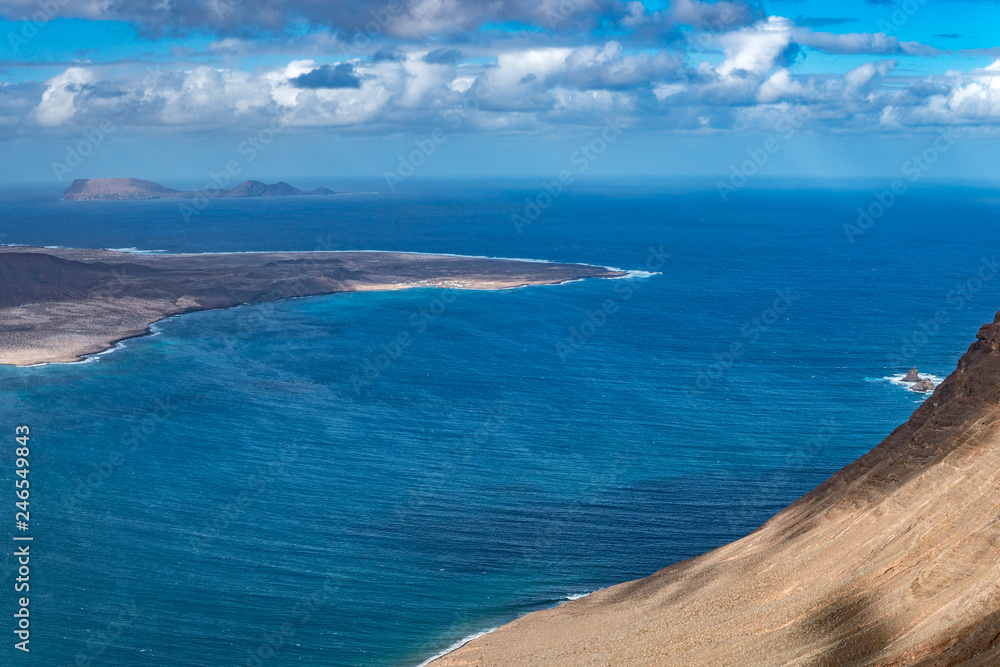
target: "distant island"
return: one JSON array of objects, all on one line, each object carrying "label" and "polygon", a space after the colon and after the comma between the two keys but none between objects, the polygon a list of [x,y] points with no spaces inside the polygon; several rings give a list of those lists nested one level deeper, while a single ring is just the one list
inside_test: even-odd
[{"label": "distant island", "polygon": [[296,297],[356,291],[383,291],[419,288],[491,290],[533,285],[550,285],[586,278],[612,278],[627,275],[622,271],[589,265],[392,252],[280,252],[174,255],[136,255],[115,251],[0,246],[0,365],[27,366],[41,363],[81,361],[84,356],[107,350],[118,341],[147,334],[151,324],[172,315]]},{"label": "distant island", "polygon": [[336,194],[332,189],[322,187],[309,191],[303,191],[285,182],[268,184],[255,180],[248,180],[233,188],[204,191],[184,191],[171,189],[150,181],[132,178],[102,178],[98,179],[77,179],[63,192],[63,199],[67,201],[99,201],[195,198],[199,197],[220,198],[257,197],[315,196]]}]

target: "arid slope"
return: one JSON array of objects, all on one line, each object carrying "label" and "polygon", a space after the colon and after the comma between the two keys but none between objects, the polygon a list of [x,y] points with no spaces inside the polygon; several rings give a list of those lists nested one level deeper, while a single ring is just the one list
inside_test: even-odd
[{"label": "arid slope", "polygon": [[583,599],[523,617],[432,663],[436,667],[483,665],[776,666],[858,666],[983,667],[1000,665],[1000,516],[1000,314],[993,324],[985,325],[955,371],[911,417],[876,448],[779,513],[750,536],[640,580],[599,591]]}]

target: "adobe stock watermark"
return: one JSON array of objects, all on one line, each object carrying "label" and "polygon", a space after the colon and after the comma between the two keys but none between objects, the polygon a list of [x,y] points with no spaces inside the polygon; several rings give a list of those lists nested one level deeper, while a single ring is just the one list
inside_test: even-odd
[{"label": "adobe stock watermark", "polygon": [[840,428],[835,420],[825,418],[820,421],[819,430],[808,439],[803,447],[795,449],[786,456],[784,467],[766,480],[760,480],[754,484],[755,490],[750,490],[741,497],[740,505],[744,512],[729,512],[726,517],[731,528],[747,528],[739,523],[750,507],[758,508],[770,504],[786,503],[785,499],[780,497],[780,492],[786,490],[790,482],[801,478],[801,472],[838,437]]},{"label": "adobe stock watermark", "polygon": [[471,436],[465,437],[442,454],[438,459],[438,464],[430,469],[421,469],[422,481],[418,487],[411,488],[405,501],[396,505],[393,514],[392,523],[403,523],[408,521],[439,494],[449,488],[448,482],[458,470],[465,468],[502,430],[505,423],[505,416],[498,411],[491,411],[485,420],[473,431]]},{"label": "adobe stock watermark", "polygon": [[402,184],[416,173],[438,149],[442,145],[447,141],[449,135],[441,128],[436,128],[428,136],[414,140],[414,150],[407,154],[398,156],[398,164],[395,171],[384,171],[384,178],[391,192],[395,192],[398,186]]},{"label": "adobe stock watermark", "polygon": [[322,586],[309,595],[299,600],[290,609],[291,618],[287,618],[288,614],[282,614],[283,621],[272,631],[262,636],[254,647],[247,647],[247,658],[234,664],[234,667],[260,667],[273,658],[279,650],[286,646],[299,630],[310,622],[316,612],[329,603],[332,596],[340,587],[341,575],[334,573],[327,573]]},{"label": "adobe stock watermark", "polygon": [[926,4],[928,0],[903,0],[899,2],[884,3],[892,5],[893,9],[888,20],[884,19],[880,19],[877,23],[878,30],[886,34],[890,34],[906,25],[911,18]]},{"label": "adobe stock watermark", "polygon": [[[253,308],[239,308],[235,326],[223,338],[222,345],[227,354],[233,354],[239,345],[246,342],[256,332],[262,329],[267,321],[272,317],[278,307],[277,302],[295,295],[297,290],[301,288],[301,295],[306,296],[310,291],[305,284],[323,264],[323,259],[314,255],[337,251],[341,246],[333,242],[333,235],[317,236],[316,245],[310,253],[305,253],[307,258],[295,263],[293,275],[282,278],[282,290],[274,289],[261,297],[261,301],[252,303]],[[339,279],[335,284],[338,289],[347,287]]]},{"label": "adobe stock watermark", "polygon": [[534,563],[544,558],[549,565],[569,563],[573,557],[560,550],[554,549],[559,541],[589,516],[593,506],[606,500],[606,495],[627,479],[627,475],[637,462],[637,454],[615,447],[608,449],[598,464],[594,462],[581,468],[584,472],[584,478],[574,481],[575,490],[568,506],[558,511],[546,513],[531,524],[536,531],[535,535],[523,543],[520,550],[523,555],[519,560],[525,563]]},{"label": "adobe stock watermark", "polygon": [[580,6],[579,0],[561,0],[557,4],[549,3],[545,3],[546,9],[545,15],[547,26],[550,30],[555,30],[579,10]]},{"label": "adobe stock watermark", "polygon": [[570,155],[569,161],[573,168],[561,170],[554,179],[540,183],[541,187],[536,196],[526,198],[522,211],[513,213],[510,218],[518,234],[522,234],[525,228],[534,224],[540,217],[544,211],[551,207],[556,200],[564,194],[566,187],[574,183],[578,175],[584,175],[622,135],[624,119],[620,116],[607,121],[597,136],[582,145]]},{"label": "adobe stock watermark", "polygon": [[9,31],[7,35],[8,44],[15,54],[20,54],[21,47],[37,36],[41,30],[48,22],[57,17],[60,9],[67,4],[70,0],[42,0],[38,5],[38,9],[32,16],[30,20],[24,21],[19,32]]},{"label": "adobe stock watermark", "polygon": [[702,31],[695,36],[694,41],[700,48],[707,49],[717,45],[716,44],[712,35],[729,31],[741,23],[743,18],[742,14],[734,10],[732,4],[724,6],[720,3],[721,9],[717,16],[707,16],[703,17],[704,22]]},{"label": "adobe stock watermark", "polygon": [[62,494],[62,507],[68,512],[74,511],[79,504],[84,502],[96,491],[102,487],[127,460],[129,455],[139,450],[159,428],[177,409],[169,398],[157,399],[153,411],[132,425],[130,429],[120,437],[119,444],[123,449],[113,450],[104,460],[92,464],[93,471],[79,478],[75,486]]},{"label": "adobe stock watermark", "polygon": [[395,337],[381,343],[376,353],[365,358],[360,372],[352,373],[349,380],[356,396],[360,396],[363,390],[370,387],[402,356],[414,341],[416,336],[423,333],[440,317],[445,313],[458,297],[460,290],[448,288],[424,305],[413,311],[407,320],[408,328],[399,331]]},{"label": "adobe stock watermark", "polygon": [[288,116],[279,113],[272,116],[266,126],[249,135],[235,147],[238,156],[226,162],[220,171],[210,171],[204,185],[192,198],[180,201],[179,209],[185,222],[189,222],[208,207],[212,199],[219,197],[243,171],[243,169],[253,163],[261,153],[271,145],[277,136],[286,131],[289,121]]},{"label": "adobe stock watermark", "polygon": [[777,323],[780,316],[788,311],[793,304],[801,298],[799,294],[793,294],[790,288],[775,290],[776,296],[769,307],[756,316],[749,319],[742,325],[739,338],[735,339],[721,352],[713,352],[714,362],[698,371],[694,385],[685,385],[682,390],[690,405],[694,405],[696,396],[712,388],[716,382],[724,377],[728,371],[740,361],[751,347],[755,343]]},{"label": "adobe stock watermark", "polygon": [[77,654],[73,663],[74,667],[91,667],[100,656],[138,620],[140,610],[134,600],[121,604],[121,608],[114,620],[109,621],[103,629],[89,634],[85,644],[88,652]]},{"label": "adobe stock watermark", "polygon": [[[555,343],[555,350],[561,361],[565,363],[570,355],[584,347],[608,322],[610,318],[619,312],[621,305],[630,303],[643,286],[637,273],[631,272],[627,277],[618,279],[612,290],[616,296],[603,301],[600,307],[587,312],[579,325],[570,327],[567,339]],[[647,278],[661,270],[668,259],[672,257],[662,245],[657,248],[649,247],[645,267],[650,275],[641,278]]]},{"label": "adobe stock watermark", "polygon": [[812,112],[806,107],[793,107],[785,112],[775,123],[774,130],[781,136],[767,138],[760,147],[746,150],[747,159],[738,164],[732,164],[728,181],[716,181],[716,188],[723,202],[727,202],[730,195],[744,188],[752,177],[758,173],[770,161],[771,157],[780,151],[784,143],[789,140],[800,131],[803,126],[812,116]]},{"label": "adobe stock watermark", "polygon": [[947,306],[943,305],[937,309],[932,317],[920,320],[917,329],[912,334],[901,339],[898,350],[888,355],[887,360],[891,366],[902,368],[914,365],[920,352],[951,320],[953,312],[958,312],[965,308],[967,304],[974,303],[978,295],[1000,272],[1000,264],[995,255],[988,258],[982,256],[980,266],[974,273],[958,283],[945,296]]},{"label": "adobe stock watermark", "polygon": [[389,0],[382,8],[372,9],[369,13],[372,18],[362,26],[355,28],[352,38],[352,43],[355,48],[360,49],[366,48],[387,30],[391,24],[403,14],[405,10],[402,0]]},{"label": "adobe stock watermark", "polygon": [[414,149],[408,153],[399,155],[397,167],[394,171],[384,171],[384,179],[391,192],[395,192],[398,187],[414,175],[448,140],[450,132],[457,132],[495,91],[494,70],[487,70],[476,80],[463,97],[458,109],[450,109],[443,114],[443,118],[449,128],[437,127],[424,137],[414,140]]},{"label": "adobe stock watermark", "polygon": [[274,459],[263,465],[243,482],[244,489],[234,496],[231,500],[216,507],[212,513],[203,520],[199,529],[190,531],[188,535],[188,542],[193,554],[202,555],[206,549],[224,534],[232,524],[240,519],[252,503],[263,498],[279,477],[285,475],[298,458],[300,444],[293,442],[285,445],[274,455]]},{"label": "adobe stock watermark", "polygon": [[[146,67],[146,74],[138,89],[134,87],[112,107],[110,115],[104,117],[93,127],[85,129],[81,134],[81,138],[74,143],[65,145],[65,155],[62,162],[54,161],[50,164],[55,177],[60,183],[118,131],[120,125],[136,112],[138,106],[145,94],[163,74],[159,67]],[[141,88],[141,93],[137,92]]]},{"label": "adobe stock watermark", "polygon": [[[865,234],[907,192],[910,186],[903,179],[895,179],[886,190],[875,191],[873,199],[867,206],[858,207],[858,217],[854,223],[844,223],[843,230],[850,244],[855,244],[857,238]],[[932,144],[919,153],[911,156],[901,167],[902,172],[911,184],[919,181],[956,142],[952,127],[940,130]]]}]

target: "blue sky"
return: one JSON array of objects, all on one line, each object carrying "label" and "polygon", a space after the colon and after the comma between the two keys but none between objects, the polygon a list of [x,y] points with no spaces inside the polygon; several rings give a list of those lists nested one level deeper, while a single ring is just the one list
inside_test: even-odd
[{"label": "blue sky", "polygon": [[[233,160],[247,177],[379,178],[403,170],[416,150],[414,176],[543,176],[559,172],[610,123],[623,128],[611,146],[588,164],[587,175],[716,176],[730,174],[764,145],[775,147],[758,171],[771,176],[889,177],[944,130],[958,138],[926,176],[992,178],[1000,135],[1000,1],[940,0],[816,2],[812,0],[763,2],[678,0],[500,0],[491,3],[436,0],[287,1],[201,0],[0,0],[0,145],[7,159],[0,162],[0,177],[7,181],[67,182],[73,178],[124,175],[195,183]],[[240,149],[262,134],[268,141],[252,151]]]}]

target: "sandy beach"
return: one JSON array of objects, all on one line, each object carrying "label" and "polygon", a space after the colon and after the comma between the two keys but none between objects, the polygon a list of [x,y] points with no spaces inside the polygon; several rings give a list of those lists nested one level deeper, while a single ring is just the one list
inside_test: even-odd
[{"label": "sandy beach", "polygon": [[159,254],[140,255],[97,249],[58,249],[0,246],[0,365],[28,366],[44,363],[77,362],[113,347],[118,341],[147,334],[151,324],[171,315],[298,297],[357,291],[381,291],[423,288],[490,290],[560,283],[577,279],[621,277],[623,272],[595,266],[470,257],[383,252],[285,252],[177,255]]}]

